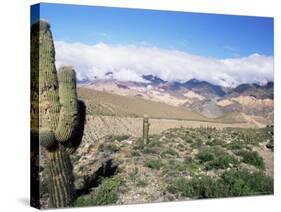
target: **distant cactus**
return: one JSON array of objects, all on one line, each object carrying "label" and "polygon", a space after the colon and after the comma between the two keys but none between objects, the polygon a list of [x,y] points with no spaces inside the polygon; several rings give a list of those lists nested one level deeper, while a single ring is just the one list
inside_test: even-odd
[{"label": "distant cactus", "polygon": [[143,141],[144,145],[148,144],[149,142],[149,127],[150,125],[149,120],[147,115],[144,115],[143,122]]},{"label": "distant cactus", "polygon": [[32,131],[39,133],[39,137],[40,145],[47,149],[46,159],[48,167],[49,193],[50,197],[49,206],[56,208],[70,206],[75,197],[74,180],[72,170],[72,166],[69,155],[74,152],[81,140],[83,132],[84,126],[85,107],[83,102],[77,100],[75,71],[69,66],[64,66],[60,68],[57,75],[55,64],[55,52],[50,25],[45,21],[40,20],[32,25],[31,30],[31,112],[31,125]]}]

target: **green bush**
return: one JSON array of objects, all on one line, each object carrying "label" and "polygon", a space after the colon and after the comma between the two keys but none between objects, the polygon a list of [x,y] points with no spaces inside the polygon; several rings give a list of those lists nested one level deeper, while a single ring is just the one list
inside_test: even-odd
[{"label": "green bush", "polygon": [[188,168],[187,164],[186,164],[183,162],[176,160],[170,160],[169,163],[169,168],[174,171],[178,172],[182,172],[187,170]]},{"label": "green bush", "polygon": [[217,146],[213,146],[211,147],[207,147],[201,148],[199,153],[198,153],[196,157],[197,157],[197,159],[201,162],[205,162],[214,160],[216,157],[221,156],[227,154],[223,149]]},{"label": "green bush", "polygon": [[104,150],[106,150],[110,152],[116,152],[120,150],[120,148],[116,145],[112,143],[106,143],[108,144],[104,144],[103,149]]},{"label": "green bush", "polygon": [[197,137],[194,141],[193,139],[193,143],[191,145],[192,148],[200,148],[203,144],[204,143],[203,140]]},{"label": "green bush", "polygon": [[147,167],[150,167],[148,168],[159,170],[161,168],[162,164],[162,162],[160,160],[156,159],[150,159],[152,160],[147,160],[144,165]]},{"label": "green bush", "polygon": [[200,162],[205,162],[209,161],[214,160],[215,156],[212,152],[206,151],[201,151],[203,152],[199,152],[197,156],[197,158],[198,158]]},{"label": "green bush", "polygon": [[213,146],[209,147],[206,147],[201,149],[199,153],[198,153],[196,157],[199,161],[202,164],[206,166],[204,167],[208,170],[215,169],[225,169],[229,167],[231,167],[231,165],[235,165],[239,163],[239,162],[236,158],[231,155],[230,155],[223,149],[217,146]]},{"label": "green bush", "polygon": [[119,148],[116,144],[112,143],[103,143],[99,145],[98,148],[99,151],[105,151],[114,152],[118,152],[120,150],[120,146]]},{"label": "green bush", "polygon": [[90,194],[91,195],[84,195],[77,198],[73,204],[74,207],[78,207],[93,206],[95,205],[94,199],[94,195]]},{"label": "green bush", "polygon": [[117,177],[113,178],[105,178],[95,194],[94,199],[94,204],[97,205],[102,205],[113,204],[117,202],[118,198],[117,192],[119,187],[122,185],[123,181],[121,178]]},{"label": "green bush", "polygon": [[159,153],[159,149],[155,147],[152,147],[144,146],[143,150],[141,151],[145,154],[154,154],[158,155]]},{"label": "green bush", "polygon": [[74,203],[74,206],[80,207],[83,206],[105,205],[110,204],[114,204],[118,201],[118,197],[117,193],[119,188],[123,183],[123,181],[120,177],[116,176],[112,178],[105,178],[103,179],[101,184],[93,194],[85,195],[78,197]]},{"label": "green bush", "polygon": [[221,177],[216,179],[208,176],[202,176],[194,178],[190,180],[182,177],[174,179],[170,182],[167,188],[168,192],[181,196],[193,198],[210,198],[223,197],[242,196],[264,194],[273,194],[273,179],[265,175],[261,172],[250,173],[245,170],[234,170],[223,173]]},{"label": "green bush", "polygon": [[160,154],[161,157],[166,157],[168,155],[174,156],[178,156],[177,150],[176,152],[174,149],[170,148],[167,149],[163,150]]},{"label": "green bush", "polygon": [[200,165],[198,161],[193,159],[192,157],[188,156],[184,159],[183,163],[186,164],[188,170],[192,173],[198,173],[200,170]]},{"label": "green bush", "polygon": [[190,180],[186,179],[182,177],[176,179],[172,182],[169,184],[167,188],[168,192],[181,196],[193,198],[211,198],[224,196],[225,190],[223,187],[223,185],[219,183],[215,180],[208,176],[202,176],[198,178],[197,177]]},{"label": "green bush", "polygon": [[238,164],[238,160],[232,156],[230,155],[224,155],[216,157],[213,161],[211,161],[206,164],[206,168],[207,170],[216,169],[225,169],[229,167],[231,167],[231,165],[235,165]]},{"label": "green bush", "polygon": [[223,140],[219,139],[213,139],[215,140],[210,140],[206,142],[206,145],[212,146],[217,145],[221,145],[221,146],[225,144],[225,142]]},{"label": "green bush", "polygon": [[131,156],[136,157],[141,155],[140,151],[138,150],[132,150],[131,155]]},{"label": "green bush", "polygon": [[228,149],[233,150],[239,150],[243,148],[244,146],[237,142],[232,142],[226,145],[227,150]]},{"label": "green bush", "polygon": [[159,139],[160,139],[160,136],[158,135],[151,135],[153,136],[149,136],[149,143],[146,145],[149,147],[160,147],[161,145],[161,143]]},{"label": "green bush", "polygon": [[136,183],[136,186],[139,187],[144,187],[148,185],[148,184],[147,180],[143,179],[139,179]]},{"label": "green bush", "polygon": [[258,172],[251,173],[245,170],[235,171],[231,171],[225,172],[222,176],[220,181],[225,185],[227,190],[228,190],[228,196],[243,196],[250,195],[269,194],[273,194],[273,181],[272,177],[267,176],[262,172],[258,171]]},{"label": "green bush", "polygon": [[242,151],[238,151],[236,154],[243,157],[242,161],[245,163],[250,164],[260,169],[264,169],[265,167],[265,165],[262,157],[260,156],[259,155],[256,151],[252,151],[240,150]]}]

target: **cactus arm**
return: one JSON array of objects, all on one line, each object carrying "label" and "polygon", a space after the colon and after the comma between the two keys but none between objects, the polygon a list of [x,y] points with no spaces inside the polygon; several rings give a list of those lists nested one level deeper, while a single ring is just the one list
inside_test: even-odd
[{"label": "cactus arm", "polygon": [[64,66],[59,69],[58,75],[59,83],[59,93],[61,109],[60,108],[59,120],[58,125],[55,132],[55,136],[58,141],[63,143],[69,141],[74,135],[77,128],[79,124],[79,118],[78,107],[76,87],[76,78],[75,71],[69,66]]},{"label": "cactus arm", "polygon": [[40,129],[39,132],[39,139],[40,145],[44,147],[49,150],[50,150],[55,147],[57,143],[56,144],[56,139],[54,134],[53,131],[47,128],[43,129]]},{"label": "cactus arm", "polygon": [[86,107],[84,102],[80,100],[78,100],[78,104],[79,118],[79,125],[77,129],[76,128],[76,132],[71,140],[73,142],[69,142],[66,144],[63,145],[66,147],[65,150],[68,154],[73,154],[80,144],[84,133],[84,127],[86,111]]},{"label": "cactus arm", "polygon": [[34,68],[39,74],[39,112],[40,116],[39,123],[39,128],[48,128],[55,131],[57,125],[58,119],[58,115],[60,111],[59,99],[58,92],[58,86],[57,73],[55,65],[55,51],[53,41],[52,34],[50,30],[50,25],[45,21],[42,20],[35,23],[32,28],[31,36],[34,37],[38,36],[37,40],[39,43],[37,48],[39,49],[39,59],[37,55],[31,55],[31,57],[39,60],[39,66]]}]

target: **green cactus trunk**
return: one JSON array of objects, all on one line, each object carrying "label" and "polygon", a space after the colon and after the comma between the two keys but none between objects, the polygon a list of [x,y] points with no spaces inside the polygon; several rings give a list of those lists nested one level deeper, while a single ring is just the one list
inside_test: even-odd
[{"label": "green cactus trunk", "polygon": [[143,121],[143,141],[144,145],[148,144],[149,142],[149,127],[150,125],[149,120],[147,116],[144,116]]},{"label": "green cactus trunk", "polygon": [[74,184],[74,180],[72,172],[72,165],[69,156],[70,155],[63,150],[64,149],[59,149],[48,154],[49,181],[49,189],[51,195],[50,196],[49,207],[51,208],[55,208],[70,206],[75,196]]},{"label": "green cactus trunk", "polygon": [[[39,108],[39,121],[35,113],[30,118],[35,120],[31,122],[31,129],[39,131],[39,141],[41,146],[45,148],[46,152],[46,156],[49,174],[49,207],[54,208],[70,206],[75,197],[74,180],[71,161],[69,156],[77,147],[77,139],[81,139],[81,125],[85,125],[81,122],[81,112],[79,115],[79,102],[77,98],[76,87],[76,80],[75,71],[69,66],[64,66],[60,68],[57,75],[55,64],[55,50],[49,24],[44,21],[38,21],[32,25],[31,32],[31,75],[35,83],[31,83],[31,112]],[[39,103],[39,107],[35,105]]]}]

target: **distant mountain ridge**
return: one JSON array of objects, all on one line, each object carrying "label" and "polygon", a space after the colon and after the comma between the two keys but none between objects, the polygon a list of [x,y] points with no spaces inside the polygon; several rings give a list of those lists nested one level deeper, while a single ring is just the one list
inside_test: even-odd
[{"label": "distant mountain ridge", "polygon": [[187,109],[195,111],[209,118],[217,118],[228,113],[239,112],[245,113],[249,115],[255,115],[264,117],[273,122],[273,100],[274,96],[273,91],[274,83],[270,82],[259,84],[257,83],[241,84],[234,88],[215,85],[209,82],[196,79],[192,79],[185,82],[174,81],[172,82],[164,80],[157,76],[151,74],[142,76],[144,82],[124,81],[118,80],[114,78],[114,73],[108,72],[105,78],[103,79],[88,80],[78,81],[79,86],[93,89],[99,91],[125,96],[130,96],[167,104],[172,106],[183,107]]},{"label": "distant mountain ridge", "polygon": [[173,91],[178,90],[184,88],[191,90],[200,94],[207,97],[219,97],[223,97],[226,95],[231,95],[232,97],[241,95],[245,96],[248,95],[253,96],[259,99],[268,98],[273,99],[273,82],[270,81],[263,85],[260,85],[256,83],[241,84],[233,88],[225,87],[213,84],[209,82],[205,81],[198,80],[194,78],[182,83],[177,81],[171,82],[166,81],[156,76],[152,75],[143,75],[142,78],[150,82],[148,83],[154,85],[159,85],[163,88],[169,89]]},{"label": "distant mountain ridge", "polygon": [[255,83],[247,83],[241,84],[233,88],[220,86],[221,85],[216,85],[207,81],[195,79],[195,78],[189,80],[185,82],[174,81],[170,82],[162,79],[155,75],[150,74],[146,75],[142,75],[142,79],[146,82],[139,82],[129,81],[127,82],[118,80],[114,78],[114,72],[106,72],[104,79],[100,79],[96,76],[94,80],[87,79],[78,80],[78,84],[94,84],[101,81],[114,81],[120,85],[129,83],[132,85],[134,84],[138,86],[145,86],[149,85],[159,87],[165,90],[172,91],[170,92],[176,91],[182,89],[186,89],[191,90],[201,95],[212,98],[217,97],[223,97],[226,95],[231,95],[232,97],[240,95],[245,95],[243,96],[249,95],[253,96],[257,98],[269,98],[273,99],[273,86],[274,82],[270,81],[262,85]]}]

